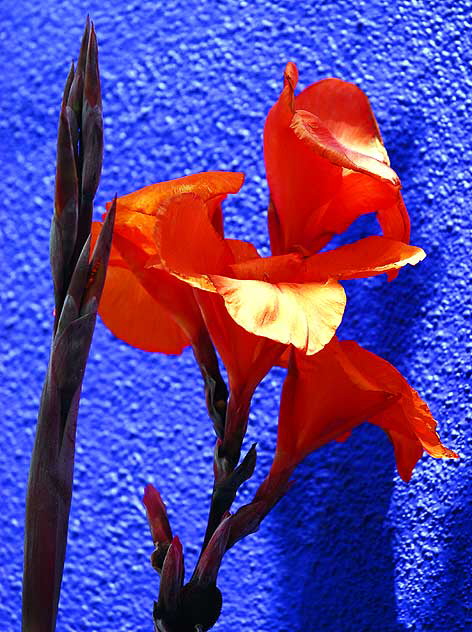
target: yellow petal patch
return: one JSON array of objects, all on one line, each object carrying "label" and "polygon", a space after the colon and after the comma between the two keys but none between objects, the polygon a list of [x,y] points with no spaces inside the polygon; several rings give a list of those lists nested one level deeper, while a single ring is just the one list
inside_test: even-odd
[{"label": "yellow petal patch", "polygon": [[210,279],[219,294],[223,297],[228,312],[237,323],[249,332],[286,344],[292,344],[309,355],[317,353],[331,340],[342,319],[346,302],[346,298],[343,287],[335,281],[329,281],[325,283],[286,283],[272,284],[261,281],[232,279],[211,274]]}]

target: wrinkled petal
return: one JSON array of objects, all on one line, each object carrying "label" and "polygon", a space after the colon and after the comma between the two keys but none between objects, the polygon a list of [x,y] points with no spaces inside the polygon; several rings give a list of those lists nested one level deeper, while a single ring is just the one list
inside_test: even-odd
[{"label": "wrinkled petal", "polygon": [[[294,111],[294,90],[298,76],[294,64],[288,64],[284,76],[284,88],[277,102],[269,112],[264,129],[264,152],[267,179],[271,196],[271,221],[269,227],[271,234],[271,244],[274,254],[280,254],[289,250],[298,245],[309,246],[312,236],[305,233],[310,216],[330,200],[335,190],[340,186],[342,175],[342,168],[331,164],[299,139],[290,127]],[[282,249],[276,250],[277,244]]]},{"label": "wrinkled petal", "polygon": [[299,353],[293,353],[289,362],[289,370],[284,383],[281,401],[276,454],[273,471],[282,471],[293,467],[311,452],[328,442],[344,435],[367,418],[373,412],[385,406],[392,396],[386,391],[378,387],[346,363],[341,353],[339,342],[336,338],[321,351],[313,356],[304,356]]},{"label": "wrinkled petal", "polygon": [[[115,228],[110,261],[102,297],[99,308],[99,313],[106,326],[119,338],[131,345],[143,350],[177,354],[192,341],[197,341],[204,326],[200,311],[193,295],[192,289],[169,273],[162,269],[150,270],[145,267],[153,246],[146,232],[149,228],[148,223],[153,227],[155,223],[154,218],[140,216],[145,219],[134,224],[129,217],[121,218]],[[99,231],[100,223],[94,222],[92,229],[93,236]]]},{"label": "wrinkled petal", "polygon": [[[187,285],[163,269],[147,268],[148,254],[139,245],[138,241],[131,241],[121,234],[117,232],[114,236],[114,243],[133,274],[147,293],[163,308],[167,311],[193,342],[197,340],[204,325],[199,309],[194,297],[192,289]],[[132,309],[132,305],[128,303],[128,309]]]},{"label": "wrinkled petal", "polygon": [[280,282],[301,281],[303,276],[305,267],[305,259],[299,254],[293,253],[283,255],[279,255],[268,257],[256,257],[240,261],[229,266],[231,272],[231,276],[240,279],[248,279],[272,282]]},{"label": "wrinkled petal", "polygon": [[273,284],[261,281],[233,279],[212,274],[210,278],[219,294],[223,297],[227,311],[237,323],[249,332],[286,344],[291,344],[310,355],[316,353],[330,341],[342,319],[346,301],[345,293],[341,285],[336,282],[298,284],[294,283],[283,283]]},{"label": "wrinkled petal", "polygon": [[359,87],[354,84],[335,78],[330,78],[316,82],[304,90],[295,98],[295,109],[300,110],[305,110],[317,116],[324,124],[333,137],[346,149],[368,156],[388,166],[389,162],[388,155],[383,144],[379,128],[367,97]]},{"label": "wrinkled petal", "polygon": [[192,193],[207,203],[211,221],[217,230],[222,233],[221,203],[229,193],[238,193],[244,181],[244,174],[231,172],[203,172],[168,181],[150,185],[139,190],[118,198],[117,212],[118,217],[122,211],[151,215],[156,215],[161,205],[170,198],[185,193]]},{"label": "wrinkled petal", "polygon": [[389,206],[381,207],[377,210],[377,218],[385,236],[397,240],[408,242],[410,238],[410,219],[400,191],[398,191],[396,197]]},{"label": "wrinkled petal", "polygon": [[396,395],[398,399],[394,404],[378,414],[371,417],[369,421],[383,428],[391,438],[394,444],[398,467],[400,474],[404,480],[409,480],[415,463],[414,458],[418,453],[420,447],[435,458],[458,458],[457,454],[443,445],[436,431],[437,424],[432,415],[427,405],[405,379],[390,363],[376,355],[365,350],[353,341],[346,341],[342,343],[343,351],[355,367],[365,375],[371,376],[380,387],[387,389]]},{"label": "wrinkled petal", "polygon": [[341,143],[330,131],[316,115],[303,110],[297,110],[292,117],[291,127],[297,137],[308,147],[334,165],[379,178],[397,186],[399,185],[399,179],[396,173],[386,164],[368,155],[356,151]]},{"label": "wrinkled petal", "polygon": [[275,472],[292,467],[312,451],[334,439],[344,440],[352,429],[364,421],[368,421],[383,428],[393,442],[399,473],[404,480],[409,480],[414,466],[424,451],[437,458],[457,458],[456,453],[444,447],[436,432],[436,423],[425,403],[395,368],[383,359],[363,349],[353,341],[339,342],[336,338],[319,353],[309,358],[299,353],[292,354],[282,396],[276,455],[273,467]]},{"label": "wrinkled petal", "polygon": [[158,255],[167,269],[184,277],[190,277],[202,274],[218,273],[229,263],[233,261],[231,251],[224,240],[211,224],[206,205],[201,199],[192,193],[186,193],[172,198],[162,205],[161,210],[157,216],[154,236]]},{"label": "wrinkled petal", "polygon": [[114,335],[128,344],[141,350],[169,354],[180,354],[184,348],[190,344],[189,339],[181,328],[176,324],[168,310],[164,309],[143,287],[134,274],[128,268],[109,265],[105,284],[99,307],[99,313],[104,323]]},{"label": "wrinkled petal", "polygon": [[314,255],[306,260],[304,273],[299,278],[314,279],[341,279],[345,280],[373,276],[394,271],[408,264],[414,265],[423,260],[426,256],[423,250],[419,248],[378,236],[371,236],[333,250]]},{"label": "wrinkled petal", "polygon": [[274,255],[297,250],[305,254],[317,252],[336,234],[342,233],[360,215],[376,211],[385,236],[392,239],[409,242],[409,219],[399,191],[400,183],[398,176],[391,168],[376,122],[367,98],[357,86],[337,79],[328,79],[314,84],[295,97],[294,90],[297,80],[295,65],[289,63],[286,68],[282,93],[267,117],[264,135],[264,152],[270,193],[269,214],[269,228]]},{"label": "wrinkled petal", "polygon": [[413,265],[424,259],[426,255],[422,249],[378,236],[371,236],[326,252],[319,253],[307,258],[295,253],[266,257],[260,257],[249,259],[229,266],[232,275],[238,279],[249,279],[266,281],[270,283],[324,281],[330,279],[344,280],[374,276],[384,273],[390,273],[408,264]]},{"label": "wrinkled petal", "polygon": [[[250,244],[221,238],[210,223],[204,203],[192,194],[185,194],[170,200],[157,217],[155,236],[159,260],[174,274],[194,287],[211,292],[217,291],[224,299],[226,309],[235,322],[249,332],[285,344],[292,344],[310,354],[316,353],[331,339],[341,321],[346,299],[343,288],[337,283],[272,283],[251,279],[234,279],[221,273],[228,269],[235,270],[238,265],[247,267],[248,275],[265,274],[258,268],[264,260],[257,256],[257,251]],[[286,274],[287,260],[301,262],[299,258],[291,256],[270,258],[273,274]],[[240,259],[239,264],[234,259]]]},{"label": "wrinkled petal", "polygon": [[196,294],[207,328],[227,370],[232,392],[251,394],[282,353],[285,347],[281,343],[257,336],[241,327],[230,315],[222,297],[216,294],[205,291],[197,291]]}]

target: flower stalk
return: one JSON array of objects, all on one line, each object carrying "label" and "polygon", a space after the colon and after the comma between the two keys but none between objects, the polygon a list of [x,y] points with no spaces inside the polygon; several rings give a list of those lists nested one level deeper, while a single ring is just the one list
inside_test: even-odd
[{"label": "flower stalk", "polygon": [[66,83],[62,102],[58,131],[55,206],[51,229],[50,252],[55,301],[53,336],[48,368],[41,399],[29,476],[26,504],[22,626],[23,632],[53,632],[55,628],[65,556],[72,491],[77,420],[82,383],[95,324],[98,306],[105,279],[112,238],[116,204],[115,200],[91,256],[90,251],[93,202],[100,178],[103,152],[103,129],[97,47],[94,28],[87,17],[77,68],[72,65]]}]

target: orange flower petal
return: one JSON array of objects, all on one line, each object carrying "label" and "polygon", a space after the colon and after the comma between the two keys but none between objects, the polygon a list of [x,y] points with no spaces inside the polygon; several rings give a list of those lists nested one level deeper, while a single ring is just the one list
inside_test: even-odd
[{"label": "orange flower petal", "polygon": [[258,253],[256,248],[252,243],[240,240],[232,239],[226,239],[225,242],[232,254],[232,258],[234,262],[242,262],[256,259],[260,259],[260,255]]},{"label": "orange flower petal", "polygon": [[312,150],[333,164],[343,168],[374,176],[396,186],[399,186],[399,179],[397,175],[388,165],[370,156],[351,149],[337,140],[319,118],[310,112],[300,110],[295,112],[292,118],[291,127],[299,139]]},{"label": "orange flower petal", "polygon": [[424,450],[436,458],[457,458],[457,454],[443,446],[436,432],[436,424],[427,406],[396,369],[383,359],[363,349],[353,341],[339,342],[336,338],[315,356],[307,357],[297,353],[292,356],[282,395],[277,448],[273,468],[275,472],[292,467],[309,453],[332,439],[342,439],[357,425],[364,421],[368,421],[383,428],[393,442],[399,473],[404,480],[409,480],[414,466]]},{"label": "orange flower petal", "polygon": [[288,64],[284,76],[284,88],[277,102],[268,114],[264,130],[264,153],[267,177],[271,195],[270,234],[274,254],[280,254],[294,248],[298,245],[310,247],[311,234],[306,235],[306,226],[311,215],[328,202],[341,183],[342,169],[326,160],[299,139],[290,127],[294,111],[294,90],[297,79],[296,67],[292,64]]},{"label": "orange flower petal", "polygon": [[270,257],[261,257],[244,260],[229,266],[232,275],[238,279],[248,279],[272,282],[286,282],[303,280],[302,277],[305,264],[302,256],[295,253],[291,253],[284,255],[278,255]]},{"label": "orange flower petal", "polygon": [[342,438],[355,426],[361,423],[373,412],[386,406],[392,395],[373,384],[343,360],[338,341],[335,337],[323,350],[313,356],[304,356],[299,353],[293,353],[289,365],[289,370],[283,388],[280,411],[276,455],[272,469],[274,472],[293,467],[311,452],[332,440]]},{"label": "orange flower petal", "polygon": [[221,296],[203,291],[197,291],[196,295],[208,330],[226,368],[228,373],[231,393],[236,394],[237,398],[243,400],[251,395],[258,384],[277,361],[285,348],[282,344],[255,335],[242,328],[230,315]]},{"label": "orange flower petal", "polygon": [[[344,353],[348,356],[350,361],[365,375],[371,375],[377,384],[393,393],[398,394],[398,401],[393,405],[381,413],[373,417],[369,421],[383,428],[394,438],[400,436],[410,442],[414,440],[421,445],[423,449],[435,458],[458,458],[457,454],[443,445],[436,431],[436,423],[427,405],[405,379],[390,363],[376,355],[363,349],[356,343],[352,341],[346,341],[342,343]],[[399,466],[399,470],[405,472],[409,470],[411,476],[412,465],[411,460]]]},{"label": "orange flower petal", "polygon": [[272,284],[262,281],[233,279],[211,274],[210,279],[219,293],[223,298],[228,312],[237,323],[249,332],[286,344],[291,344],[309,354],[315,354],[326,345],[333,336],[342,319],[346,301],[344,290],[337,282],[329,281],[325,283],[286,283]]},{"label": "orange flower petal", "polygon": [[[141,284],[136,275],[132,273],[127,263],[121,255],[116,245],[116,235],[114,235],[105,284],[99,306],[99,313],[104,323],[116,336],[130,345],[146,351],[159,352],[169,354],[180,354],[183,349],[190,344],[189,338],[175,321],[170,313],[151,297]],[[92,250],[101,228],[101,222],[92,222]]]},{"label": "orange flower petal", "polygon": [[[114,236],[113,241],[125,262],[140,284],[153,299],[172,316],[175,321],[184,331],[189,338],[194,342],[198,340],[203,324],[202,318],[192,290],[189,286],[162,269],[150,268],[146,267],[149,258],[147,252],[141,248],[139,242],[134,242],[118,232]],[[127,309],[132,309],[131,303]]]},{"label": "orange flower petal", "polygon": [[317,116],[324,124],[334,138],[347,149],[370,157],[388,166],[390,164],[375,117],[372,111],[368,98],[360,88],[354,84],[335,78],[329,78],[317,82],[302,91],[295,99],[295,109],[300,110],[305,110]]},{"label": "orange flower petal", "polygon": [[123,210],[115,219],[115,233],[120,235],[133,243],[142,251],[143,255],[148,256],[155,255],[157,251],[153,237],[157,219],[153,216],[146,215]]},{"label": "orange flower petal", "polygon": [[117,215],[124,210],[150,215],[156,215],[161,205],[171,197],[185,193],[193,193],[205,201],[210,202],[210,207],[212,214],[218,212],[221,201],[229,194],[238,192],[244,181],[244,174],[231,172],[202,172],[204,173],[193,174],[177,179],[150,185],[132,193],[119,197],[117,201]]},{"label": "orange flower petal", "polygon": [[[162,269],[147,269],[146,266],[153,243],[149,238],[146,231],[153,230],[155,223],[155,218],[140,215],[134,225],[132,216],[125,213],[115,225],[109,266],[103,295],[99,308],[99,313],[106,325],[115,335],[131,345],[147,351],[159,351],[165,353],[180,353],[183,347],[188,345],[190,339],[197,343],[204,324],[201,314],[191,288]],[[96,242],[101,226],[100,222],[92,222],[92,242]]]},{"label": "orange flower petal", "polygon": [[231,252],[225,241],[210,222],[206,205],[204,201],[192,193],[186,193],[172,198],[162,205],[161,209],[156,218],[155,240],[157,252],[166,268],[170,271],[186,277],[220,272],[227,264],[232,262]]},{"label": "orange flower petal", "polygon": [[116,266],[109,263],[106,280],[99,308],[100,317],[113,334],[130,345],[146,351],[157,352],[168,354],[180,354],[184,348],[190,344],[189,339],[173,319],[170,313],[152,298],[122,260],[122,265]]},{"label": "orange flower petal", "polygon": [[378,236],[371,236],[333,250],[319,253],[307,258],[295,253],[262,258],[260,257],[246,260],[229,266],[232,275],[238,279],[248,279],[264,281],[272,283],[325,281],[329,279],[352,279],[373,276],[394,271],[408,264],[414,265],[420,261],[426,256],[423,250],[419,248]]},{"label": "orange flower petal", "polygon": [[385,236],[394,239],[402,241],[407,243],[410,238],[410,219],[400,191],[398,191],[395,200],[388,206],[378,208],[377,213],[377,218]]},{"label": "orange flower petal", "polygon": [[314,84],[294,98],[297,73],[294,64],[288,64],[285,73],[284,88],[276,104],[269,113],[265,126],[264,146],[267,175],[271,197],[269,205],[269,230],[274,254],[297,250],[307,254],[317,252],[336,234],[343,232],[360,215],[376,211],[385,236],[405,242],[409,241],[409,219],[399,192],[400,184],[397,174],[390,168],[387,154],[367,98],[355,85],[336,79],[329,79]]},{"label": "orange flower petal", "polygon": [[322,244],[326,243],[326,237],[344,232],[358,216],[375,211],[385,237],[408,243],[410,236],[410,221],[398,186],[389,185],[383,181],[365,174],[345,169],[343,173],[342,184],[326,209],[322,219],[327,233]]},{"label": "orange flower petal", "polygon": [[378,236],[371,236],[333,250],[314,255],[306,260],[305,264],[304,279],[341,279],[345,280],[373,276],[394,271],[408,264],[413,265],[424,259],[426,255],[422,249]]}]

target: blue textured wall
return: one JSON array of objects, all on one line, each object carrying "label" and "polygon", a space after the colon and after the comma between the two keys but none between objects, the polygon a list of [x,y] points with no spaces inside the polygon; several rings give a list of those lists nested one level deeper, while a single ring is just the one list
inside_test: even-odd
[{"label": "blue textured wall", "polygon": [[[424,456],[407,486],[396,476],[390,443],[379,429],[363,425],[346,444],[329,445],[307,459],[297,472],[297,484],[256,534],[234,548],[225,559],[220,575],[225,601],[217,631],[443,631],[472,629],[471,579],[472,551],[470,387],[471,369],[471,118],[472,55],[470,1],[374,0],[363,2],[200,1],[38,2],[3,0],[1,6],[0,60],[1,244],[1,421],[0,484],[2,503],[0,562],[0,631],[19,631],[24,499],[37,408],[50,342],[52,294],[48,262],[48,237],[53,195],[56,123],[61,93],[71,57],[76,57],[86,12],[94,19],[99,40],[105,116],[106,156],[96,215],[111,195],[204,169],[236,169],[248,174],[242,194],[226,203],[228,235],[252,239],[267,254],[266,214],[267,193],[261,147],[264,117],[278,95],[285,61],[294,60],[300,68],[301,87],[331,74],[357,83],[369,94],[394,166],[403,180],[405,199],[412,218],[412,240],[430,255],[418,268],[405,270],[393,285],[379,278],[348,283],[350,302],[341,332],[392,361],[425,398],[439,421],[443,442],[461,453],[460,462],[440,462]],[[58,631],[152,630],[150,615],[158,580],[147,561],[152,547],[140,499],[145,482],[154,482],[167,502],[174,529],[182,539],[188,563],[194,561],[204,526],[211,480],[212,432],[202,404],[200,379],[189,351],[177,358],[145,354],[119,343],[99,322],[86,375],[79,420],[76,477]],[[248,485],[246,499],[267,470],[275,441],[275,425],[282,370],[269,375],[255,397],[248,442],[259,441],[258,479]],[[353,228],[350,236],[367,234],[368,221]]]}]

